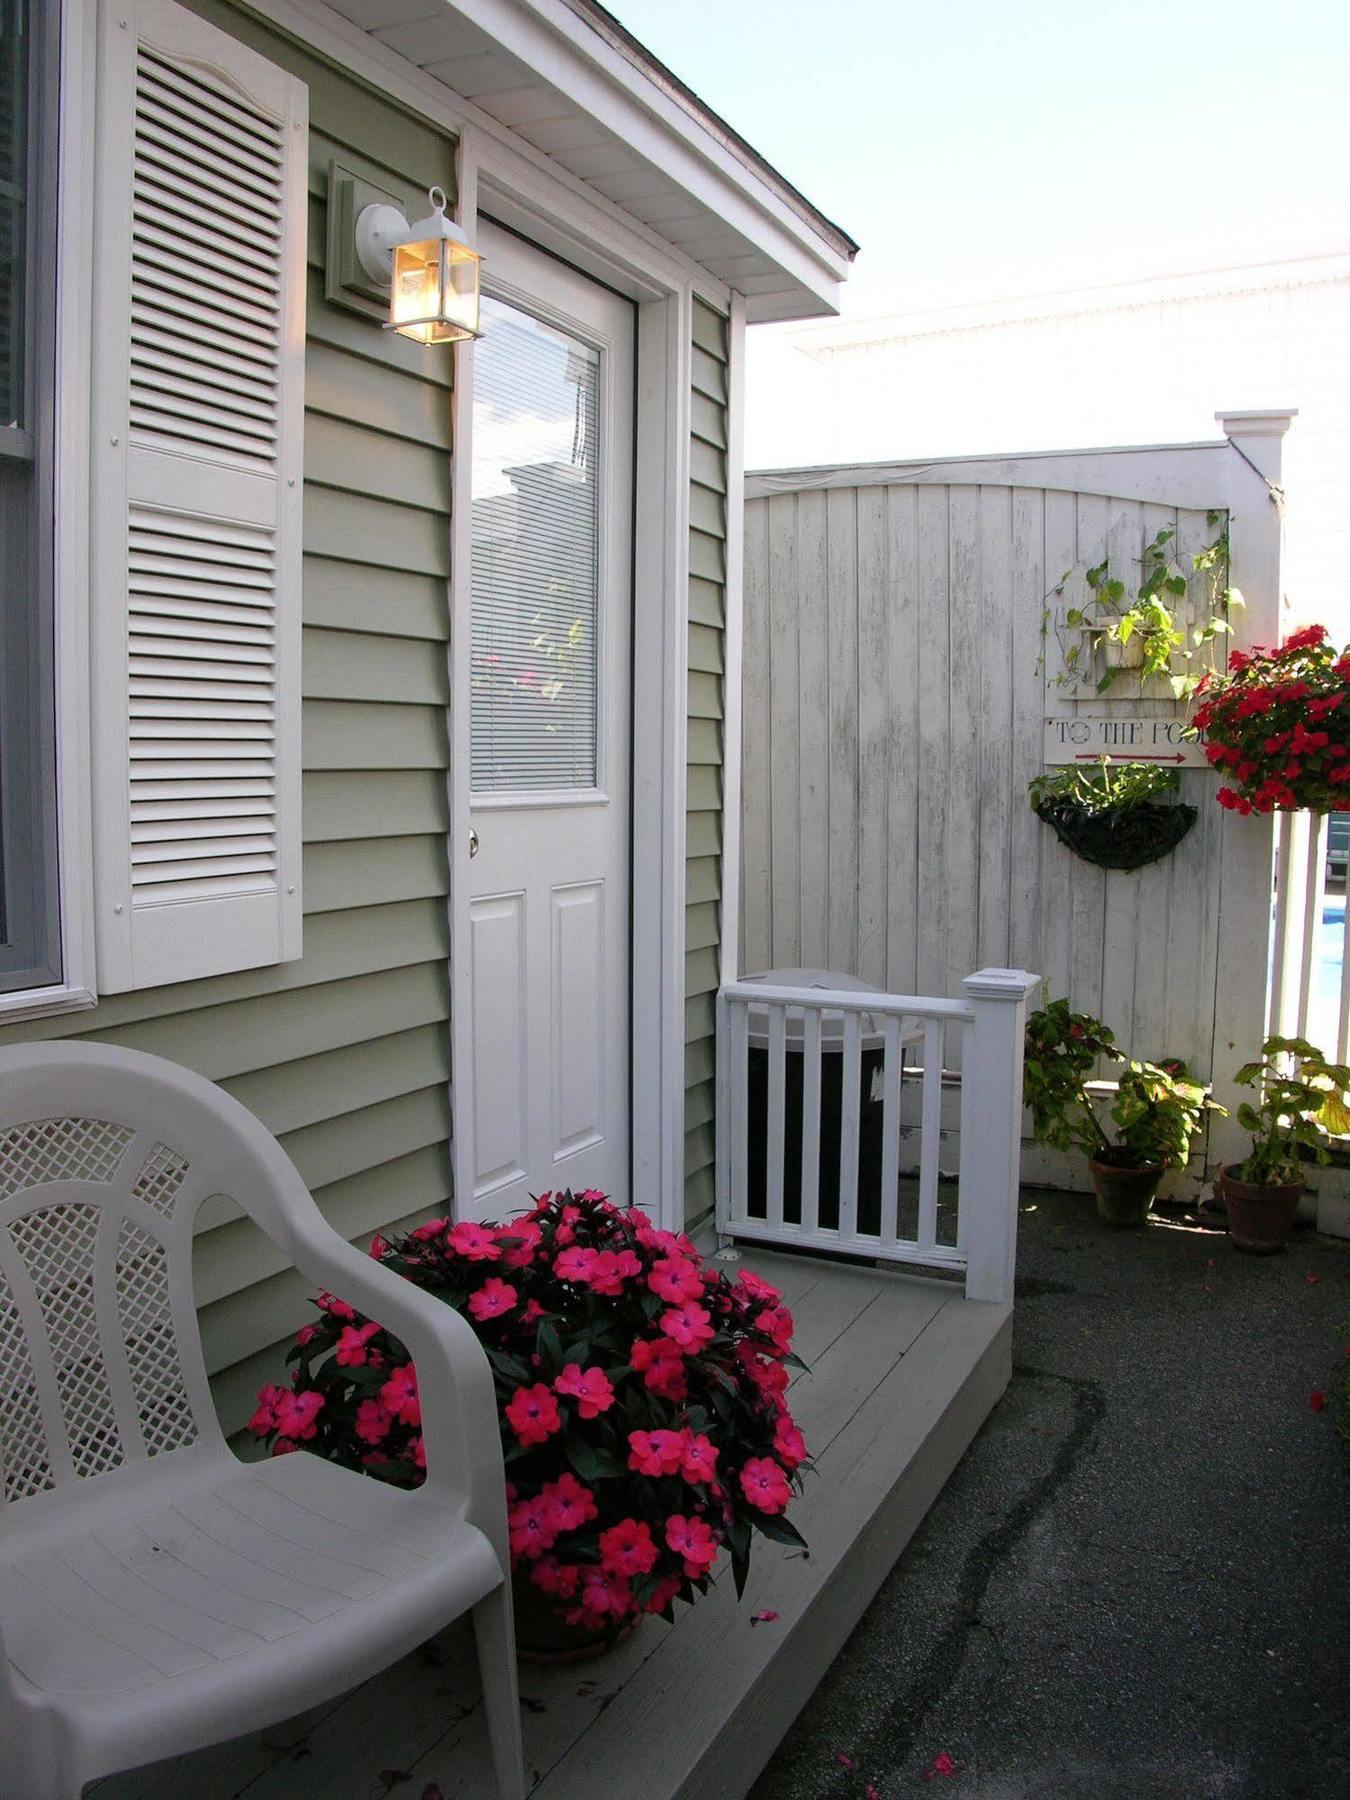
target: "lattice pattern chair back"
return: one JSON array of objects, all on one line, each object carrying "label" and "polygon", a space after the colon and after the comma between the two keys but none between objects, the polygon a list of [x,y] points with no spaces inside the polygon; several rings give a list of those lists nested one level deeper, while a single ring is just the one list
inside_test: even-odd
[{"label": "lattice pattern chair back", "polygon": [[247,1146],[223,1143],[218,1121],[203,1117],[199,1096],[176,1093],[166,1065],[125,1053],[132,1067],[108,1067],[106,1048],[92,1052],[82,1046],[32,1046],[0,1054],[0,1475],[5,1503],[18,1503],[91,1477],[107,1478],[201,1443],[222,1444],[202,1359],[192,1286],[192,1225],[201,1201],[250,1178]]}]

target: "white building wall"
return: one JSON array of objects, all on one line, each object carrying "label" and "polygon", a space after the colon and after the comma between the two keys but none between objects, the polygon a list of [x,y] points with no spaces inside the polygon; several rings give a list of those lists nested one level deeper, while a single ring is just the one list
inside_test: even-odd
[{"label": "white building wall", "polygon": [[1288,625],[1319,619],[1345,642],[1350,628],[1350,252],[1055,295],[864,322],[767,329],[751,333],[748,366],[748,466],[755,468],[1213,439],[1215,410],[1295,406],[1300,414],[1284,445],[1288,503],[1284,569]]}]

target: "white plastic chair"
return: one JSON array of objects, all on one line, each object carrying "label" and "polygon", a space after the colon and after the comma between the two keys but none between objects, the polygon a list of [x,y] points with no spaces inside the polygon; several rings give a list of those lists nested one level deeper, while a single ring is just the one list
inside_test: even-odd
[{"label": "white plastic chair", "polygon": [[[158,1058],[105,1046],[36,1045],[0,1050],[0,1661],[0,1791],[7,1800],[75,1800],[88,1780],[276,1723],[356,1685],[471,1609],[501,1800],[524,1796],[500,1442],[489,1366],[468,1325],[449,1307],[355,1251],[326,1223],[284,1151],[250,1113],[209,1081]],[[391,1328],[417,1362],[427,1459],[426,1484],[408,1493],[302,1453],[245,1466],[225,1446],[209,1394],[192,1292],[192,1228],[200,1202],[216,1195],[236,1201],[304,1273]]]}]

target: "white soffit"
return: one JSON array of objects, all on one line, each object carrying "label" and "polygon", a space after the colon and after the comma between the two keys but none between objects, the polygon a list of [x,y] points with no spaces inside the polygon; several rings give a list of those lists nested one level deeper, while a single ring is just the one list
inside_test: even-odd
[{"label": "white soffit", "polygon": [[326,0],[331,9],[518,136],[665,239],[723,283],[745,295],[749,320],[817,318],[834,314],[856,245],[824,217],[591,0],[397,0]]}]

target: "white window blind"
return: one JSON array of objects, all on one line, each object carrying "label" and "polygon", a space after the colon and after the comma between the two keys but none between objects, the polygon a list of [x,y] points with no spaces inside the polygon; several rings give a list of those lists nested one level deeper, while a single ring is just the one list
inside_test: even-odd
[{"label": "white window blind", "polygon": [[95,271],[96,365],[94,637],[97,949],[99,988],[110,992],[275,963],[301,954],[299,655],[307,89],[290,75],[168,0],[139,0],[105,11],[100,91],[99,250]]},{"label": "white window blind", "polygon": [[599,422],[600,354],[593,348],[499,299],[483,301],[483,337],[475,349],[472,508],[472,648],[471,785],[476,794],[593,788],[597,783],[598,579],[600,464]]}]

